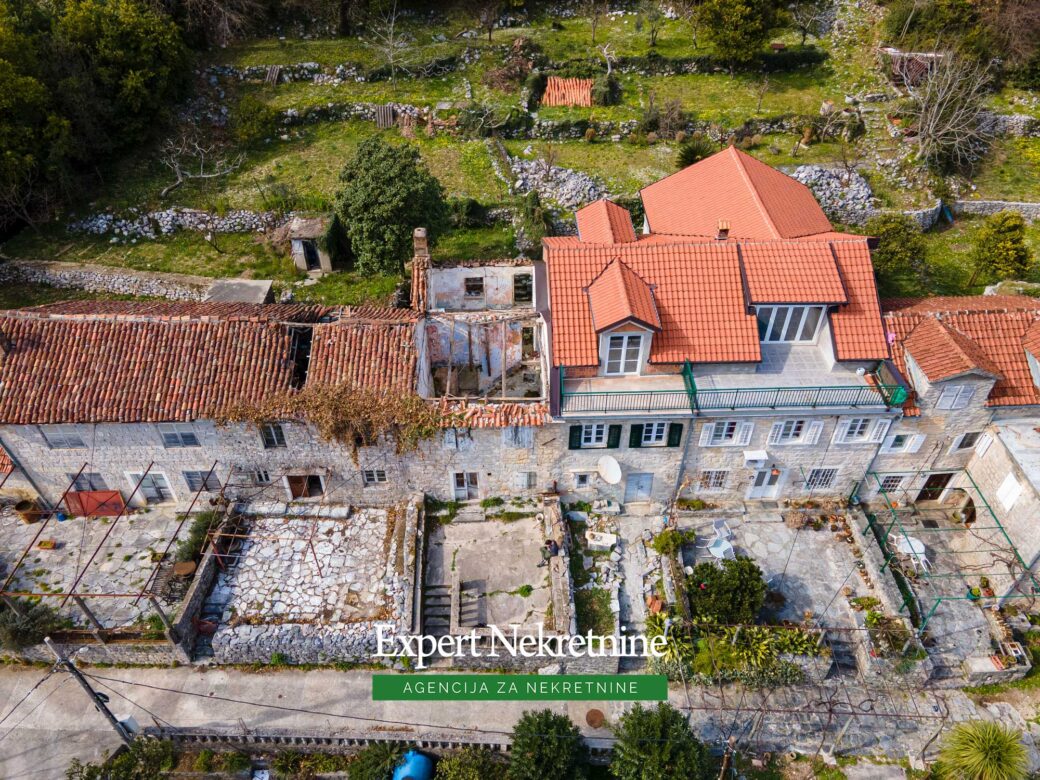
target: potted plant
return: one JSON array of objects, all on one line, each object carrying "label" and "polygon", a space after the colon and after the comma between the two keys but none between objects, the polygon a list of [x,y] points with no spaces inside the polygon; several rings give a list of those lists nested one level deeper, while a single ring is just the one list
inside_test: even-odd
[{"label": "potted plant", "polygon": [[967,594],[967,598],[971,601],[977,601],[982,597],[982,593],[979,587],[969,587]]}]

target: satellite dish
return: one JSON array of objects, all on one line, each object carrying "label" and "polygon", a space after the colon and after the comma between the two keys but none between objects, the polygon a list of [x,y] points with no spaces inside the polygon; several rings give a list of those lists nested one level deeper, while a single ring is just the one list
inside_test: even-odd
[{"label": "satellite dish", "polygon": [[608,484],[617,484],[621,481],[622,475],[621,468],[616,459],[608,455],[601,456],[597,463],[597,470],[600,477]]}]

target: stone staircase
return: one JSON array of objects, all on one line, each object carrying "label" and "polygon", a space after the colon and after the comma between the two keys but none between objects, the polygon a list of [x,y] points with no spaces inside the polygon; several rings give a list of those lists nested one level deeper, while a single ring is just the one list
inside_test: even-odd
[{"label": "stone staircase", "polygon": [[433,585],[424,587],[422,597],[423,634],[435,637],[445,636],[449,633],[450,626],[451,594],[450,587],[445,585]]}]

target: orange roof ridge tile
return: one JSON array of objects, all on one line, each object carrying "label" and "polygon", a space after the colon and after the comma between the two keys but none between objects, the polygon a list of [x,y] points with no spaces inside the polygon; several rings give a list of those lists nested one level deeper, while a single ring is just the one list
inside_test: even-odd
[{"label": "orange roof ridge tile", "polygon": [[633,320],[655,330],[660,330],[661,322],[654,299],[652,286],[619,258],[613,258],[589,284],[586,289],[594,327],[599,332],[628,320]]}]

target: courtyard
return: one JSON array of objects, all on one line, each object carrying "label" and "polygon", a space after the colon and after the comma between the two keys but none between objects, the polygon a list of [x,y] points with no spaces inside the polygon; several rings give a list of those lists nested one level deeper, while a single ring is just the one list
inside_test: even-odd
[{"label": "courtyard", "polygon": [[[86,617],[71,599],[58,609],[63,599],[57,595],[72,592],[75,582],[75,593],[110,594],[84,598],[85,603],[104,628],[126,627],[141,619],[152,611],[148,601],[134,598],[146,585],[159,557],[173,538],[181,517],[169,507],[162,506],[132,513],[120,518],[105,517],[52,519],[19,567],[7,590],[14,593],[55,594],[41,599],[79,627],[89,627]],[[4,507],[0,514],[0,574],[5,580],[41,527],[41,523],[23,524],[10,507]],[[124,598],[115,594],[135,594]]]}]

